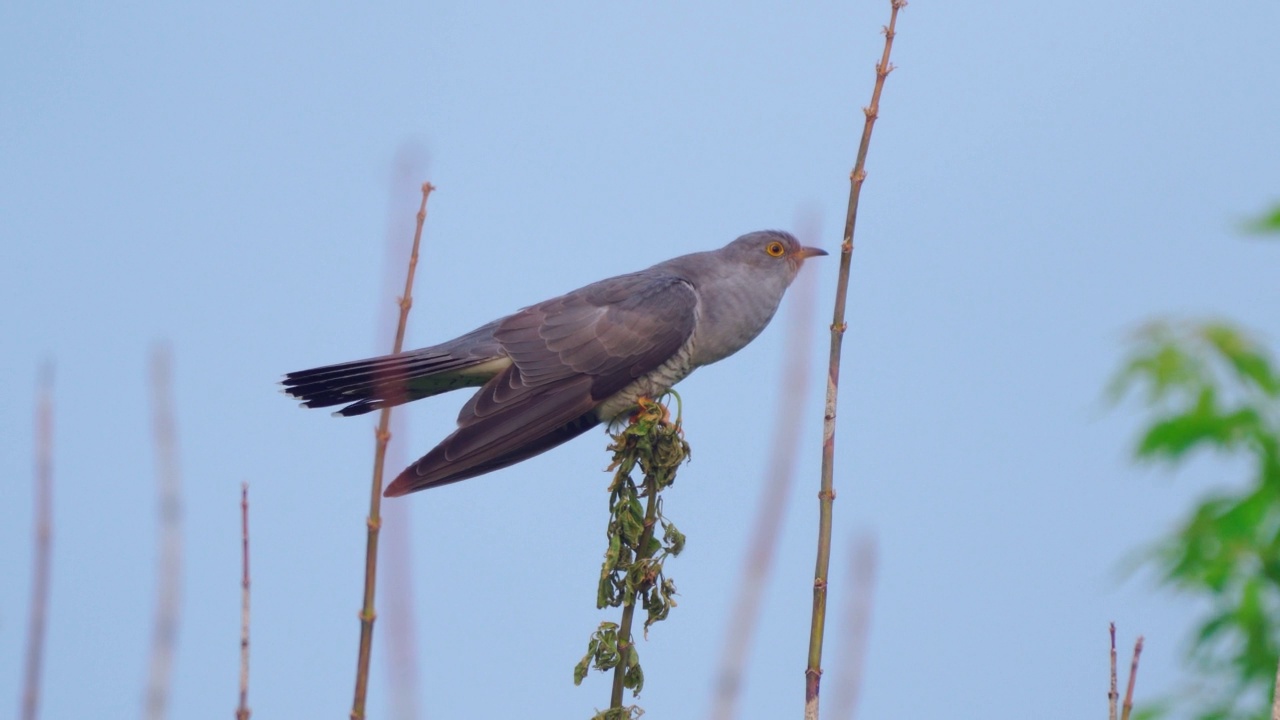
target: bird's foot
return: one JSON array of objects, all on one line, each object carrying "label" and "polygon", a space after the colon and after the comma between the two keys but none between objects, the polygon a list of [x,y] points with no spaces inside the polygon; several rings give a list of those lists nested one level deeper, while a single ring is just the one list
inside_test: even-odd
[{"label": "bird's foot", "polygon": [[671,415],[667,406],[655,399],[643,395],[636,397],[636,409],[630,414],[629,419],[630,424],[634,424],[642,420],[647,420],[658,425],[665,425],[670,424]]}]

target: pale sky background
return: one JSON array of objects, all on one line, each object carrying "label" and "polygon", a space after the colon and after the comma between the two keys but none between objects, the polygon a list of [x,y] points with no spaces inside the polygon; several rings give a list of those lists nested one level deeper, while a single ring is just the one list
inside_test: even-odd
[{"label": "pale sky background", "polygon": [[[239,608],[239,483],[251,483],[254,581],[252,707],[256,718],[346,717],[353,685],[373,421],[297,409],[274,385],[283,372],[382,353],[393,308],[383,300],[388,227],[411,219],[421,179],[435,182],[408,344],[443,340],[528,303],[765,227],[795,228],[808,207],[821,221],[820,245],[835,250],[888,1],[836,3],[220,4],[0,5],[0,321],[6,400],[0,414],[0,568],[0,702],[18,702],[30,578],[34,386],[43,360],[56,363],[55,547],[43,718],[136,717],[141,711],[157,559],[155,480],[146,365],[155,342],[173,346],[186,514],[183,616],[171,703],[173,718],[230,718],[236,699]],[[1146,634],[1139,697],[1174,689],[1196,604],[1120,571],[1131,551],[1166,532],[1193,499],[1244,471],[1206,457],[1177,477],[1131,465],[1137,408],[1108,409],[1101,395],[1132,327],[1157,314],[1232,317],[1277,343],[1280,246],[1239,236],[1239,225],[1280,197],[1280,2],[932,2],[917,0],[905,11],[870,155],[855,252],[840,410],[835,541],[825,696],[836,693],[851,539],[871,532],[881,549],[860,718],[1099,718],[1106,709],[1106,622],[1117,620],[1123,645]],[[593,607],[605,519],[605,436],[597,431],[538,459],[488,476],[386,503],[412,530],[412,557],[399,574],[414,585],[422,717],[587,717],[609,700],[606,677],[573,687],[570,672],[601,616]],[[668,513],[689,537],[687,552],[669,564],[681,603],[640,648],[648,684],[639,701],[654,719],[705,716],[763,477],[791,307],[751,347],[681,384],[693,458],[666,499]],[[821,383],[813,382],[796,487],[749,670],[744,718],[800,716],[816,533]],[[396,470],[449,432],[463,393],[410,405]],[[836,262],[810,263],[818,287],[812,377],[824,363]],[[390,717],[386,622],[378,627],[370,717]],[[404,161],[421,169],[396,181]]]}]

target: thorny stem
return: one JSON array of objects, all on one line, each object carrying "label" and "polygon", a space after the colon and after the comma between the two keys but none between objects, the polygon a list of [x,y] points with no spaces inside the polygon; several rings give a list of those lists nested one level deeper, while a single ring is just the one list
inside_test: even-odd
[{"label": "thorny stem", "polygon": [[831,344],[824,415],[818,546],[813,589],[813,606],[806,678],[805,720],[817,720],[820,688],[822,648],[826,613],[827,585],[831,548],[832,506],[835,495],[833,484],[834,466],[834,443],[839,372],[843,336],[846,328],[845,313],[854,232],[861,188],[866,176],[865,163],[874,122],[878,115],[880,98],[885,79],[892,70],[889,60],[899,10],[907,5],[905,0],[891,0],[891,14],[889,24],[884,28],[885,42],[881,60],[876,67],[876,78],[870,104],[864,109],[865,121],[856,161],[851,176],[850,192],[840,260],[838,282],[831,331]]},{"label": "thorny stem", "polygon": [[[383,476],[387,444],[391,435],[389,428],[391,408],[396,403],[393,397],[380,411],[376,433],[375,454],[371,486],[370,507],[367,519],[367,542],[362,611],[359,616],[361,625],[355,692],[350,717],[354,720],[364,720],[374,623],[376,618],[375,601],[378,541],[381,522],[380,506],[383,488]],[[435,188],[429,183],[423,183],[422,196],[406,278],[404,293],[398,302],[399,310],[398,324],[392,354],[402,351],[408,316],[412,303],[412,291],[423,227],[425,222],[428,197]]]}]

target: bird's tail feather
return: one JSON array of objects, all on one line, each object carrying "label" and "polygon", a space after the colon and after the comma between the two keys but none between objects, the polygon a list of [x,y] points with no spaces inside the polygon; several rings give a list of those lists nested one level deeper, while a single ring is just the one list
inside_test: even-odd
[{"label": "bird's tail feather", "polygon": [[352,403],[334,414],[345,416],[359,415],[384,407],[397,405],[460,388],[480,386],[497,371],[487,367],[506,359],[453,355],[436,347],[421,350],[331,365],[287,374],[282,381],[286,393],[302,401],[303,406],[313,408]]}]

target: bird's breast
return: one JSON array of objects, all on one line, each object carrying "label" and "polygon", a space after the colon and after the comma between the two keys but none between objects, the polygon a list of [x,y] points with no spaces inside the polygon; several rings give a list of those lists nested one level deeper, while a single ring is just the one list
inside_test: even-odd
[{"label": "bird's breast", "polygon": [[764,329],[774,315],[786,286],[785,279],[771,278],[755,279],[730,276],[714,282],[706,282],[699,289],[699,313],[691,344],[695,350],[692,359],[694,366],[708,365],[719,361],[741,350]]},{"label": "bird's breast", "polygon": [[669,390],[677,383],[689,375],[696,367],[693,362],[693,341],[688,341],[671,358],[653,370],[635,380],[597,406],[596,413],[603,422],[611,422],[620,415],[634,408],[638,397],[657,398]]}]

